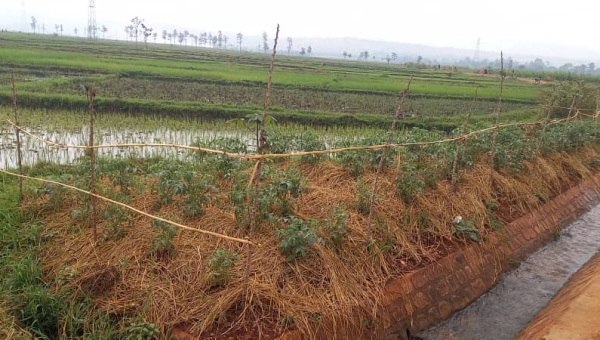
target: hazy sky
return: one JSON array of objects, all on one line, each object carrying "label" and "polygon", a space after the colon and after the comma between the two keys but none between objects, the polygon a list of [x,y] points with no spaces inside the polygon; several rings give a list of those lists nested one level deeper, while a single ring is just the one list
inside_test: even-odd
[{"label": "hazy sky", "polygon": [[[252,0],[185,1],[181,0],[158,1],[148,0],[96,0],[97,22],[108,26],[110,36],[124,38],[123,26],[134,16],[144,18],[149,25],[159,30],[177,28],[195,32],[208,31],[242,32],[246,35],[257,35],[264,31],[269,32],[272,37],[276,23],[280,23],[283,37],[349,37],[474,49],[477,36],[481,37],[481,49],[490,51],[531,49],[550,44],[587,50],[600,54],[600,24],[598,18],[600,11],[600,0],[545,1],[535,0],[502,0],[498,1],[466,0],[387,1],[311,0],[294,1]],[[87,0],[24,0],[26,5],[27,29],[30,16],[35,15],[39,24],[45,23],[47,32],[52,30],[55,23],[63,23],[70,34],[76,25],[81,32],[87,23]],[[0,26],[18,30],[21,26],[21,0],[0,0]]]}]

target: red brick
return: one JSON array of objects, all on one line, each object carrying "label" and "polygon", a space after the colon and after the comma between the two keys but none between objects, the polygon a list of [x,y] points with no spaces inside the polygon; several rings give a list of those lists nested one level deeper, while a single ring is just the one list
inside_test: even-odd
[{"label": "red brick", "polygon": [[456,269],[454,273],[458,281],[461,285],[463,285],[467,282],[467,278],[463,270],[459,269],[457,271]]},{"label": "red brick", "polygon": [[430,305],[431,301],[429,297],[429,296],[422,292],[418,292],[412,297],[412,301],[417,308],[422,309]]},{"label": "red brick", "polygon": [[405,277],[401,279],[396,279],[389,282],[385,285],[386,294],[389,293],[396,296],[406,296],[410,294],[414,291],[414,287],[409,277]]},{"label": "red brick", "polygon": [[423,271],[420,271],[416,272],[412,275],[411,280],[413,284],[415,289],[419,289],[425,285],[428,281],[426,276],[424,272]]},{"label": "red brick", "polygon": [[398,302],[388,307],[388,311],[391,316],[393,321],[399,321],[407,317],[408,313],[406,312],[405,305],[404,301],[398,301]]},{"label": "red brick", "polygon": [[440,279],[436,285],[436,290],[440,297],[444,297],[450,293],[451,289],[450,285],[448,283],[446,280]]},{"label": "red brick", "polygon": [[426,275],[428,279],[432,281],[435,280],[440,277],[443,276],[448,269],[448,267],[443,265],[439,262],[438,263],[431,265],[428,266],[428,270],[426,270]]},{"label": "red brick", "polygon": [[414,312],[414,306],[410,300],[411,299],[407,299],[404,303],[404,306],[405,310],[408,315],[412,315]]},{"label": "red brick", "polygon": [[486,287],[486,286],[482,279],[479,278],[471,283],[471,287],[472,289],[476,294],[478,296],[485,292],[488,287]]},{"label": "red brick", "polygon": [[452,307],[455,311],[460,310],[464,308],[468,305],[470,301],[469,300],[466,296],[464,296],[457,294],[458,295],[453,295],[450,300]]},{"label": "red brick", "polygon": [[465,266],[464,269],[464,271],[468,280],[472,280],[475,276],[474,272],[473,271],[469,266]]},{"label": "red brick", "polygon": [[442,319],[446,319],[451,316],[451,315],[453,311],[452,307],[449,303],[445,301],[441,301],[438,305],[438,309],[440,318]]},{"label": "red brick", "polygon": [[485,262],[485,266],[486,268],[497,263],[497,261],[496,257],[489,253],[484,255]]}]

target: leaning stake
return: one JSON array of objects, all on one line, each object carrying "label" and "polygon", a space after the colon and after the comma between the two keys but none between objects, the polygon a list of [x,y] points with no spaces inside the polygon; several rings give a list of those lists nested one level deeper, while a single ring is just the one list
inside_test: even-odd
[{"label": "leaning stake", "polygon": [[[23,174],[22,161],[22,155],[20,137],[20,131],[18,119],[17,104],[16,90],[14,73],[13,71],[11,78],[12,89],[13,95],[13,111],[15,122],[15,132],[17,147],[17,162],[19,173],[22,177]],[[23,178],[19,176],[19,198],[18,196],[19,205],[21,204],[23,197]]]},{"label": "leaning stake", "polygon": [[[95,161],[94,136],[94,103],[95,91],[91,85],[86,87],[89,105],[89,117],[90,121],[89,132],[89,140],[87,152],[90,158],[90,175],[89,190],[92,194],[96,194],[96,184]],[[89,224],[93,227],[94,243],[97,243],[97,227],[95,222],[96,212],[96,200],[94,196],[89,197],[90,201],[90,213]]]}]

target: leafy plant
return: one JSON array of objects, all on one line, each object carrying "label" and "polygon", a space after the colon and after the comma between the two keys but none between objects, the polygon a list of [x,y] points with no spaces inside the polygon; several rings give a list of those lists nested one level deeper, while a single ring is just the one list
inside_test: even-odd
[{"label": "leafy plant", "polygon": [[323,228],[328,238],[327,240],[329,244],[333,246],[334,248],[339,249],[343,243],[347,238],[349,234],[348,225],[348,215],[342,207],[336,207],[334,212],[331,218],[325,220]]},{"label": "leafy plant", "polygon": [[368,184],[361,180],[358,180],[357,183],[358,195],[357,197],[356,210],[362,214],[365,215],[369,214],[370,206],[370,202],[372,193],[368,186]]},{"label": "leafy plant", "polygon": [[207,266],[209,271],[207,275],[207,280],[214,285],[223,286],[229,281],[231,268],[235,265],[235,262],[241,257],[236,252],[225,250],[227,249],[215,249],[208,260]]},{"label": "leafy plant", "polygon": [[151,340],[161,332],[154,323],[142,322],[133,322],[125,331],[124,336],[125,340]]},{"label": "leafy plant", "polygon": [[103,217],[105,221],[106,226],[103,237],[105,240],[114,238],[118,239],[126,235],[126,231],[123,227],[124,222],[129,228],[133,227],[134,223],[131,215],[128,210],[122,207],[110,204],[112,205],[107,205],[103,213]]},{"label": "leafy plant", "polygon": [[453,223],[455,230],[454,234],[460,237],[465,237],[470,239],[473,241],[479,241],[479,230],[475,226],[473,222],[469,220],[464,220],[461,216],[457,216],[453,221]]},{"label": "leafy plant", "polygon": [[311,246],[316,243],[321,243],[322,241],[317,235],[314,228],[314,221],[311,221],[311,223],[307,224],[302,220],[291,215],[289,218],[284,220],[289,224],[284,229],[280,229],[275,231],[276,236],[280,237],[279,247],[280,251],[286,256],[286,261],[290,262],[303,257],[308,254]]},{"label": "leafy plant", "polygon": [[150,225],[154,228],[159,229],[159,233],[154,238],[151,243],[151,254],[161,256],[170,254],[174,250],[174,246],[172,242],[177,233],[175,229],[171,224],[161,221],[157,220],[153,220]]}]

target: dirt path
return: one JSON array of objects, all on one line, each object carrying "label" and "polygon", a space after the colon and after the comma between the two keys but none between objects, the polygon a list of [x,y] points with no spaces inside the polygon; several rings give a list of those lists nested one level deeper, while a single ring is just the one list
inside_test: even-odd
[{"label": "dirt path", "polygon": [[564,340],[568,339],[579,340],[600,340],[600,323],[597,322],[600,308],[600,251],[575,274],[570,279],[548,304],[545,308],[540,311],[517,336],[514,340]]}]

